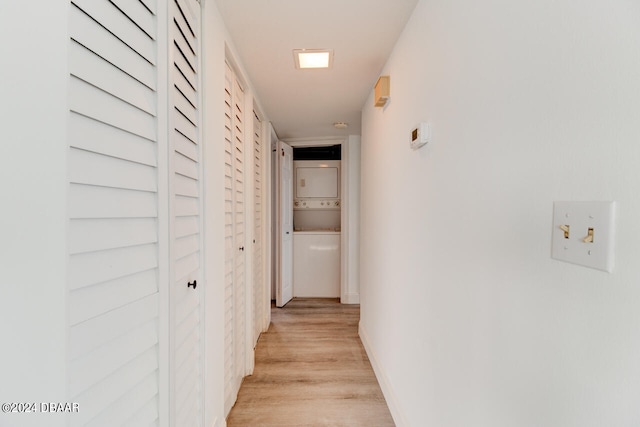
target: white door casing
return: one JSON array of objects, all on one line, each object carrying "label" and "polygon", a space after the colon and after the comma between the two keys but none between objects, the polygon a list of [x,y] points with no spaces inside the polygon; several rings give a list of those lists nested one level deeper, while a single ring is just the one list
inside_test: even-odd
[{"label": "white door casing", "polygon": [[292,205],[293,201],[293,151],[292,147],[279,140],[277,151],[278,166],[277,167],[278,174],[277,178],[278,184],[277,194],[278,214],[278,270],[276,288],[276,306],[282,307],[288,303],[293,297],[293,209]]}]

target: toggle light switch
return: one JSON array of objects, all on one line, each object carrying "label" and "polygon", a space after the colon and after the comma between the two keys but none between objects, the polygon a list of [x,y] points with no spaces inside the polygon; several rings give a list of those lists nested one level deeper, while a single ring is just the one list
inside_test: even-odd
[{"label": "toggle light switch", "polygon": [[583,240],[584,243],[593,243],[594,241],[594,230],[593,228],[589,228],[588,230],[588,234],[587,235]]},{"label": "toggle light switch", "polygon": [[552,258],[567,262],[610,272],[612,271],[614,262],[614,225],[615,203],[608,201],[602,202],[554,202],[552,241]]}]

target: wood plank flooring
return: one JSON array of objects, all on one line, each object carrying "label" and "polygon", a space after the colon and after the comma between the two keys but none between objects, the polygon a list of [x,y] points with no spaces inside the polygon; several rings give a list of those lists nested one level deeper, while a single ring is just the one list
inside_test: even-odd
[{"label": "wood plank flooring", "polygon": [[272,308],[272,322],[268,331],[261,336],[256,349],[256,364],[253,375],[244,379],[236,404],[232,409],[227,420],[227,427],[289,426],[378,427],[395,426],[364,349],[358,336],[359,305],[341,305],[337,299],[294,299],[283,308]]}]

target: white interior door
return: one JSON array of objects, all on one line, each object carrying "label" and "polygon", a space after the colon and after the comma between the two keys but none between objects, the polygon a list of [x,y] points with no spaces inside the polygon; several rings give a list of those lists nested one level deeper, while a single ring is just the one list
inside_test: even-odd
[{"label": "white interior door", "polygon": [[[159,379],[165,375],[160,349],[167,340],[159,331],[166,310],[160,303],[162,298],[160,269],[167,263],[159,258],[158,243],[166,244],[166,239],[157,224],[166,206],[158,201],[167,195],[160,187],[166,176],[166,170],[158,165],[158,158],[167,156],[158,138],[158,129],[166,131],[166,123],[157,119],[161,106],[157,101],[164,82],[158,77],[164,64],[158,56],[158,40],[164,36],[157,31],[159,16],[166,16],[154,2],[143,8],[136,2],[114,2],[85,0],[67,2],[69,20],[68,71],[68,214],[67,353],[67,391],[70,402],[78,402],[81,411],[67,418],[66,426],[159,425],[167,422],[158,404],[165,392],[159,385]],[[15,419],[17,423],[34,425],[39,422],[24,417]],[[63,418],[52,419],[52,424],[63,423]]]},{"label": "white interior door", "polygon": [[263,156],[262,123],[256,111],[254,109],[253,114],[253,170],[254,178],[253,182],[254,188],[254,201],[253,254],[253,346],[255,347],[263,329],[264,317],[265,297],[263,257],[263,177]]},{"label": "white interior door", "polygon": [[279,243],[278,248],[278,254],[279,258],[278,267],[278,278],[276,288],[276,305],[281,308],[292,299],[293,295],[293,211],[292,207],[293,197],[293,151],[291,146],[279,141],[277,150],[278,166],[278,215],[278,239]]},{"label": "white interior door", "polygon": [[245,154],[246,148],[244,107],[245,103],[245,92],[236,75],[234,79],[233,99],[234,123],[234,232],[235,251],[234,282],[235,310],[234,314],[235,326],[235,366],[236,384],[235,389],[239,389],[242,379],[245,374],[245,362],[247,339],[246,314],[246,257],[245,253],[246,237],[246,217],[245,192],[246,188],[245,169]]},{"label": "white interior door", "polygon": [[200,196],[202,187],[200,179],[201,174],[200,113],[201,98],[199,88],[200,82],[199,71],[200,65],[199,52],[200,4],[195,0],[171,0],[170,5],[170,86],[169,91],[170,106],[169,162],[170,178],[170,264],[171,372],[171,406],[170,413],[171,425],[200,426],[203,420],[202,384],[201,323],[200,295],[202,291],[201,254],[202,205]]},{"label": "white interior door", "polygon": [[245,262],[245,174],[244,159],[245,155],[244,112],[244,90],[231,67],[226,62],[224,103],[225,125],[225,287],[225,374],[224,382],[225,414],[229,413],[236,399],[245,370]]}]

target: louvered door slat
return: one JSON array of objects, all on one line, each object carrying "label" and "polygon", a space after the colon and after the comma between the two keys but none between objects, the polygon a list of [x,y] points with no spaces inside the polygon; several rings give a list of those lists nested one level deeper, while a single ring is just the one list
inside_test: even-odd
[{"label": "louvered door slat", "polygon": [[114,310],[157,292],[157,274],[154,268],[141,272],[94,285],[89,288],[75,290],[69,297],[69,322],[71,326]]},{"label": "louvered door slat", "polygon": [[130,104],[152,115],[156,116],[156,99],[154,91],[131,76],[123,71],[115,67],[110,63],[76,42],[73,42],[70,47],[69,55],[70,57],[70,68],[69,73]]},{"label": "louvered door slat", "polygon": [[107,343],[103,346],[88,354],[73,360],[69,364],[71,372],[69,386],[71,395],[76,396],[80,393],[100,383],[105,378],[132,362],[137,360],[141,354],[155,346],[158,342],[156,321],[150,321],[140,326],[131,329],[124,335]]},{"label": "louvered door slat", "polygon": [[100,316],[94,318],[70,328],[69,338],[72,344],[69,349],[69,355],[71,359],[79,358],[88,353],[127,333],[131,329],[143,324],[158,316],[158,302],[157,293]]},{"label": "louvered door slat", "polygon": [[122,0],[109,0],[124,14],[142,30],[147,36],[153,40],[156,40],[156,32],[157,26],[154,14],[149,11],[142,1]]},{"label": "louvered door slat", "polygon": [[[119,411],[112,405],[132,390],[142,381],[150,376],[157,378],[158,361],[157,348],[151,347],[142,353],[134,360],[125,365],[104,380],[76,396],[79,401],[84,402],[82,409],[72,421],[82,426],[98,421],[100,416],[116,417]],[[151,399],[157,401],[157,395]],[[109,410],[103,411],[106,406]],[[159,417],[156,411],[155,418]],[[142,407],[137,409],[141,411]]]},{"label": "louvered door slat", "polygon": [[[88,184],[99,186],[153,192],[157,192],[157,170],[153,167],[112,157],[77,149],[71,149],[69,153],[69,161],[73,162],[78,165],[70,172],[69,181],[73,183]],[[113,170],[119,170],[120,174],[114,174]]]},{"label": "louvered door slat", "polygon": [[73,290],[126,276],[157,267],[158,263],[157,254],[155,250],[155,245],[142,245],[125,248],[121,248],[71,255],[69,262],[69,288]]},{"label": "louvered door slat", "polygon": [[198,218],[194,216],[195,217],[181,217],[176,219],[174,226],[175,234],[176,238],[180,238],[193,235],[199,233],[199,229]]},{"label": "louvered door slat", "polygon": [[[197,336],[194,332],[200,319],[194,311],[194,309],[198,307],[194,304],[187,303],[183,304],[178,308],[176,316],[177,328],[178,335],[184,337],[183,342],[192,339],[197,340]],[[177,365],[179,366],[184,362],[190,359],[186,357],[180,357],[180,354],[186,355],[192,353],[195,349],[194,345],[189,345],[185,346],[181,346],[181,353],[177,353],[176,360]],[[195,340],[192,344],[196,344]]]},{"label": "louvered door slat", "polygon": [[94,19],[98,18],[101,26],[108,30],[114,36],[133,51],[151,64],[156,65],[156,56],[155,41],[143,31],[120,10],[112,3],[107,0],[72,0],[72,3],[86,14]]},{"label": "louvered door slat", "polygon": [[78,219],[72,222],[69,227],[69,253],[73,255],[88,252],[94,252],[104,250],[143,245],[157,242],[157,224],[154,218],[136,218],[114,219],[110,218],[104,219],[98,218],[96,219]]},{"label": "louvered door slat", "polygon": [[184,257],[176,260],[175,265],[175,275],[176,281],[178,281],[186,283],[195,280],[191,278],[194,273],[198,271],[200,267],[199,258],[199,252],[196,250],[191,254]]},{"label": "louvered door slat", "polygon": [[124,130],[73,112],[69,119],[69,146],[117,158],[152,166],[157,166],[157,147],[155,141],[138,136]]},{"label": "louvered door slat", "polygon": [[176,109],[188,120],[193,124],[196,124],[198,120],[197,116],[198,114],[197,110],[193,104],[175,87],[175,98],[174,98]]},{"label": "louvered door slat", "polygon": [[198,146],[190,140],[178,132],[174,132],[174,150],[182,155],[195,161],[198,159]]},{"label": "louvered door slat", "polygon": [[197,97],[195,89],[184,76],[180,72],[175,77],[173,83],[175,89],[193,105],[196,105],[197,101]]},{"label": "louvered door slat", "polygon": [[101,25],[96,22],[100,17],[93,19],[87,15],[79,8],[72,5],[70,9],[70,18],[69,27],[71,39],[84,46],[116,67],[124,71],[152,89],[156,90],[156,80],[157,70],[152,64],[130,48]]},{"label": "louvered door slat", "polygon": [[199,216],[200,209],[198,200],[192,197],[187,197],[176,195],[175,198],[175,216],[174,220],[177,220],[182,217],[195,216]]},{"label": "louvered door slat", "polygon": [[122,427],[152,426],[156,426],[159,425],[158,415],[159,407],[157,399],[152,398],[133,416],[123,423]]},{"label": "louvered door slat", "polygon": [[176,259],[180,259],[197,252],[199,238],[199,234],[194,234],[189,236],[183,237],[176,237],[174,246]]},{"label": "louvered door slat", "polygon": [[[183,58],[189,69],[195,72],[196,65],[192,62],[195,58],[194,49],[191,44],[195,44],[195,39],[193,39],[185,23],[180,19],[173,22],[173,23],[178,34],[174,39],[175,46],[176,46],[180,53],[181,58]],[[190,44],[188,39],[192,39]]]},{"label": "louvered door slat", "polygon": [[199,173],[198,168],[198,164],[192,159],[179,152],[177,153],[180,154],[174,157],[175,161],[174,163],[176,172],[177,173],[189,178],[198,179]]},{"label": "louvered door slat", "polygon": [[155,15],[157,11],[157,0],[139,0],[145,7],[151,13]]},{"label": "louvered door slat", "polygon": [[198,130],[196,126],[191,122],[182,114],[178,111],[174,109],[175,131],[186,138],[193,143],[197,143],[198,139]]},{"label": "louvered door slat", "polygon": [[70,110],[92,118],[99,121],[151,140],[156,140],[156,124],[155,117],[109,93],[105,92],[78,78],[72,77],[69,83],[70,101]]},{"label": "louvered door slat", "polygon": [[175,191],[177,195],[186,196],[196,198],[198,198],[199,194],[199,184],[198,180],[187,177],[176,173],[174,185],[175,185]]},{"label": "louvered door slat", "polygon": [[[126,393],[112,403],[113,411],[100,414],[93,419],[87,425],[87,427],[116,426],[120,426],[124,424],[129,420],[138,416],[138,414],[151,400],[155,402],[155,394],[158,387],[158,377],[154,374],[150,374]],[[149,425],[150,422],[157,420],[157,405],[155,405],[155,410],[149,423],[140,425]]]},{"label": "louvered door slat", "polygon": [[71,187],[69,191],[69,216],[74,219],[91,218],[133,218],[156,217],[158,209],[155,194],[152,192],[123,189],[110,188],[90,185],[82,185],[78,184]]}]

